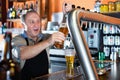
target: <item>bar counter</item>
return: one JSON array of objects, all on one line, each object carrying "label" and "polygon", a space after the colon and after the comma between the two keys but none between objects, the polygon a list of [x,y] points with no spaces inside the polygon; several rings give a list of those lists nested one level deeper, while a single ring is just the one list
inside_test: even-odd
[{"label": "bar counter", "polygon": [[[102,69],[105,69],[107,71],[103,74],[99,74],[99,76],[98,74],[99,80],[120,80],[120,61],[114,62],[109,61],[111,62],[108,61],[103,63],[101,63],[96,61],[94,62],[97,70],[97,73],[100,68],[98,67],[102,66]],[[66,71],[64,70],[52,73],[48,74],[43,76],[37,77],[34,79],[32,80],[89,80],[87,79],[86,79],[82,70],[81,66],[77,66],[79,67],[75,67],[75,71],[74,69],[75,73],[74,72],[75,76],[71,78],[67,78],[66,75]]]}]

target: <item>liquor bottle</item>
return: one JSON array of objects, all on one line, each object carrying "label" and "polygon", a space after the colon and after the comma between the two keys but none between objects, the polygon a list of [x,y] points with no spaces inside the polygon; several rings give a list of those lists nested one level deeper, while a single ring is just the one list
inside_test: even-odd
[{"label": "liquor bottle", "polygon": [[[10,32],[6,32],[6,42],[8,42],[8,48],[7,52],[8,56],[9,56],[7,60],[8,60],[9,64],[9,70],[8,70],[10,73],[11,74],[7,76],[10,76],[10,79],[13,80],[20,80],[20,67],[19,63],[15,61],[12,57],[12,47],[11,43],[12,37],[12,33]],[[7,38],[8,38],[8,39],[7,40]]]},{"label": "liquor bottle", "polygon": [[8,14],[8,19],[11,19],[12,17],[12,8],[10,8]]},{"label": "liquor bottle", "polygon": [[29,8],[28,4],[25,4],[25,10],[27,10],[28,12]]},{"label": "liquor bottle", "polygon": [[8,9],[7,14],[7,19],[9,19],[10,9]]},{"label": "liquor bottle", "polygon": [[7,28],[6,24],[5,22],[2,26],[2,34],[4,34],[5,33]]},{"label": "liquor bottle", "polygon": [[0,63],[0,80],[7,80],[6,71],[7,71],[9,67],[8,63],[9,64],[7,60],[7,55],[8,43],[6,41],[4,47],[4,52],[3,59]]},{"label": "liquor bottle", "polygon": [[11,18],[14,19],[16,18],[16,11],[14,7],[15,6],[13,6],[11,14]]},{"label": "liquor bottle", "polygon": [[30,9],[33,10],[34,10],[34,6],[32,2],[30,5]]},{"label": "liquor bottle", "polygon": [[96,0],[95,2],[94,9],[95,12],[100,12],[100,8],[101,2],[100,0]]},{"label": "liquor bottle", "polygon": [[19,66],[20,67],[18,62],[17,64],[17,62],[13,60],[12,55],[12,48],[11,44],[12,34],[11,32],[6,32],[4,37],[5,41],[4,57],[4,58],[0,63],[0,70],[1,68],[4,72],[3,74],[1,70],[0,73],[0,77],[1,75],[5,77],[1,79],[0,80],[20,80],[20,70]]}]

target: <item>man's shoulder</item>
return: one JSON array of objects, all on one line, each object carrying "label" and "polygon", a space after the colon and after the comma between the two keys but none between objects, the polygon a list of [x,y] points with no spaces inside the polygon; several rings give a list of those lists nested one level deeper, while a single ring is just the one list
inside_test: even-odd
[{"label": "man's shoulder", "polygon": [[24,38],[20,35],[15,35],[17,36],[13,37],[13,40],[23,40]]},{"label": "man's shoulder", "polygon": [[26,45],[26,41],[25,41],[24,37],[23,37],[20,35],[16,35],[16,36],[12,38],[12,43],[14,43],[16,45]]}]

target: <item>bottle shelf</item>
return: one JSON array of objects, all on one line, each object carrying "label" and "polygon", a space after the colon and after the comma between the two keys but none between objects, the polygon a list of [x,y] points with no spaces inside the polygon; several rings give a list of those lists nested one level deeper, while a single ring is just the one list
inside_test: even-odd
[{"label": "bottle shelf", "polygon": [[118,18],[120,18],[119,14],[120,16],[120,12],[116,11],[112,11],[113,12],[100,13],[102,14],[113,17]]},{"label": "bottle shelf", "polygon": [[[21,19],[7,19],[7,21],[9,24],[10,28],[23,28],[21,21]],[[12,26],[12,24],[13,24],[13,25]]]},{"label": "bottle shelf", "polygon": [[59,32],[58,31],[54,31],[42,30],[42,33],[45,34],[51,34],[55,32]]},{"label": "bottle shelf", "polygon": [[113,11],[109,12],[101,12],[99,13],[106,14],[112,14],[115,13],[113,14],[120,13],[120,11]]},{"label": "bottle shelf", "polygon": [[22,20],[18,19],[7,19],[7,21],[12,22],[20,22]]},{"label": "bottle shelf", "polygon": [[120,47],[120,45],[114,45],[116,44],[112,45],[104,45],[104,47]]},{"label": "bottle shelf", "polygon": [[[25,31],[24,30],[23,28],[8,28],[10,29],[5,29],[5,32],[10,31],[8,32],[12,32],[12,34],[21,34]],[[0,36],[2,33],[0,30]],[[1,30],[1,27],[0,29]]]},{"label": "bottle shelf", "polygon": [[103,34],[103,36],[120,36],[120,33],[116,33],[114,34]]}]

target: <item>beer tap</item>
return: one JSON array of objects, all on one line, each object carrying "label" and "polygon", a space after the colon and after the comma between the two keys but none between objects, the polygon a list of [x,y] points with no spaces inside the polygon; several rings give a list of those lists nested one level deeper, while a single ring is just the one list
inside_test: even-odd
[{"label": "beer tap", "polygon": [[82,10],[76,10],[72,11],[68,14],[67,21],[68,28],[70,32],[70,34],[72,38],[73,43],[77,54],[78,54],[78,57],[80,61],[80,63],[82,67],[86,77],[85,80],[99,80],[98,77],[96,69],[93,62],[92,63],[92,58],[90,54],[90,51],[86,42],[85,38],[83,34],[82,29],[79,22],[80,22],[80,17],[79,15],[81,11],[82,13]]}]

